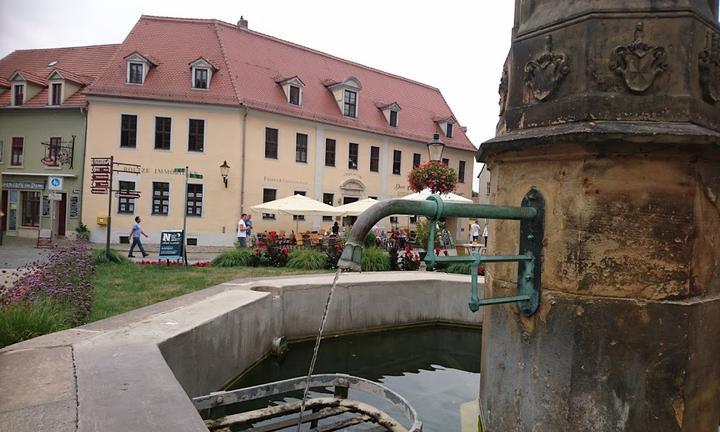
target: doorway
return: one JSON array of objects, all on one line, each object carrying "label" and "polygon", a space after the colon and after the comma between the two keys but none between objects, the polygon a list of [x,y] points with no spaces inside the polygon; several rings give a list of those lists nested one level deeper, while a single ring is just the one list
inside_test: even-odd
[{"label": "doorway", "polygon": [[66,224],[67,202],[67,193],[60,193],[61,197],[60,201],[55,201],[56,205],[55,218],[56,218],[55,225],[57,236],[66,236]]}]

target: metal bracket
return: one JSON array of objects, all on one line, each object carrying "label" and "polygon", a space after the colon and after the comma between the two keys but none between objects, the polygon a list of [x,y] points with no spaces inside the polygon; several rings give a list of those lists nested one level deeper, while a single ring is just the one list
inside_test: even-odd
[{"label": "metal bracket", "polygon": [[[536,313],[540,303],[541,279],[541,257],[544,233],[544,200],[540,192],[533,188],[524,196],[521,207],[533,207],[536,211],[536,216],[532,219],[520,219],[520,239],[518,255],[499,255],[495,256],[481,255],[476,251],[472,251],[470,255],[449,257],[435,255],[434,248],[434,240],[436,217],[430,220],[427,252],[424,260],[431,268],[438,262],[465,262],[471,264],[471,293],[468,305],[472,312],[478,311],[481,306],[516,302],[520,312],[529,317]],[[480,265],[495,262],[518,262],[517,285],[517,296],[480,299],[478,291],[477,270]],[[438,202],[439,198],[432,196],[428,199]],[[514,217],[505,217],[505,219],[519,219]]]}]

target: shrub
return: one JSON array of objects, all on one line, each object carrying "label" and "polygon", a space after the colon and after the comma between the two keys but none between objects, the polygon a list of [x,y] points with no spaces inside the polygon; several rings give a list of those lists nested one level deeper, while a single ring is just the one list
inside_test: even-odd
[{"label": "shrub", "polygon": [[362,271],[388,271],[390,268],[390,262],[389,255],[386,251],[374,246],[372,247],[367,247],[363,250],[362,257]]},{"label": "shrub", "polygon": [[399,260],[398,249],[395,247],[391,247],[388,252],[389,253],[390,269],[391,271],[395,271],[400,270],[399,264]]},{"label": "shrub", "polygon": [[340,242],[337,242],[328,246],[325,251],[326,259],[326,269],[336,269],[339,260],[342,254],[344,248],[344,244]]},{"label": "shrub", "polygon": [[95,264],[126,264],[130,262],[128,258],[114,250],[115,249],[110,249],[109,256],[104,249],[95,249],[91,251]]},{"label": "shrub", "polygon": [[79,239],[69,244],[54,246],[44,260],[32,262],[27,266],[18,270],[23,276],[14,283],[11,289],[5,292],[0,300],[4,306],[21,302],[32,303],[36,300],[45,297],[57,303],[65,305],[70,310],[69,323],[73,325],[81,324],[86,320],[90,313],[94,291],[95,260],[85,241]]},{"label": "shrub", "polygon": [[400,270],[411,271],[418,270],[420,266],[420,258],[419,254],[413,252],[411,246],[406,246],[404,251],[400,258]]},{"label": "shrub", "polygon": [[[447,266],[448,267],[444,270],[449,273],[463,274],[470,275],[471,273],[471,263],[454,263]],[[481,266],[479,266],[477,271],[479,275],[484,275],[484,268]]]},{"label": "shrub", "polygon": [[377,237],[373,230],[370,230],[364,239],[364,246],[365,248],[370,247],[377,246]]},{"label": "shrub", "polygon": [[237,249],[239,250],[229,251],[221,254],[211,261],[211,266],[216,267],[227,267],[248,266],[252,264],[253,254],[250,250],[244,249]]},{"label": "shrub", "polygon": [[90,232],[87,226],[81,222],[75,230],[78,238],[85,240],[89,240],[90,238]]},{"label": "shrub", "polygon": [[38,298],[33,302],[23,300],[0,308],[0,348],[25,340],[42,335],[69,328],[70,317],[71,313],[67,308],[45,297]]},{"label": "shrub", "polygon": [[288,255],[287,267],[298,269],[317,270],[325,268],[327,260],[325,253],[308,248],[298,248]]}]

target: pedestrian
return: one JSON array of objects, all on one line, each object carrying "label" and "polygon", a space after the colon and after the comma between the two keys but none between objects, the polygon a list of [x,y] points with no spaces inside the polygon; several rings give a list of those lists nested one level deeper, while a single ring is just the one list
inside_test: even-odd
[{"label": "pedestrian", "polygon": [[132,227],[130,234],[132,239],[132,243],[130,249],[128,253],[128,257],[134,258],[133,251],[136,245],[137,245],[139,249],[142,254],[143,258],[149,255],[145,251],[141,241],[141,235],[147,237],[149,236],[143,232],[140,225],[141,219],[138,215],[135,218],[135,222]]},{"label": "pedestrian", "polygon": [[482,234],[484,238],[484,246],[487,247],[488,243],[488,224],[486,223],[483,230],[483,234]]},{"label": "pedestrian", "polygon": [[245,224],[246,226],[246,240],[249,241],[251,246],[254,244],[252,238],[252,223],[251,219],[252,215],[250,214],[246,214]]},{"label": "pedestrian", "polygon": [[333,235],[337,236],[339,233],[340,228],[338,223],[339,222],[335,221],[332,227],[332,231]]},{"label": "pedestrian", "polygon": [[246,220],[247,214],[243,213],[237,225],[237,235],[239,247],[244,248],[247,246],[246,240],[247,236],[247,229]]},{"label": "pedestrian", "polygon": [[479,221],[476,219],[470,228],[471,232],[472,240],[473,242],[477,242],[479,239],[481,228],[479,224]]}]

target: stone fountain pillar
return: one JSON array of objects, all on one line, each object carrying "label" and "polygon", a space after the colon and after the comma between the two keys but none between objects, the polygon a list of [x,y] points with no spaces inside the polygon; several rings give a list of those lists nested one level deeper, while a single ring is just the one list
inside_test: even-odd
[{"label": "stone fountain pillar", "polygon": [[[531,185],[540,189],[546,201],[541,306],[537,314],[527,319],[512,305],[485,307],[479,411],[488,432],[634,431],[716,432],[720,421],[720,32],[716,0],[517,0],[512,45],[500,84],[500,118],[496,137],[482,144],[476,159],[487,163],[492,175],[492,204],[517,206]],[[516,271],[513,264],[489,265],[485,296],[510,295],[515,291]],[[517,222],[495,221],[490,224],[490,254],[513,253],[518,243]]]}]

